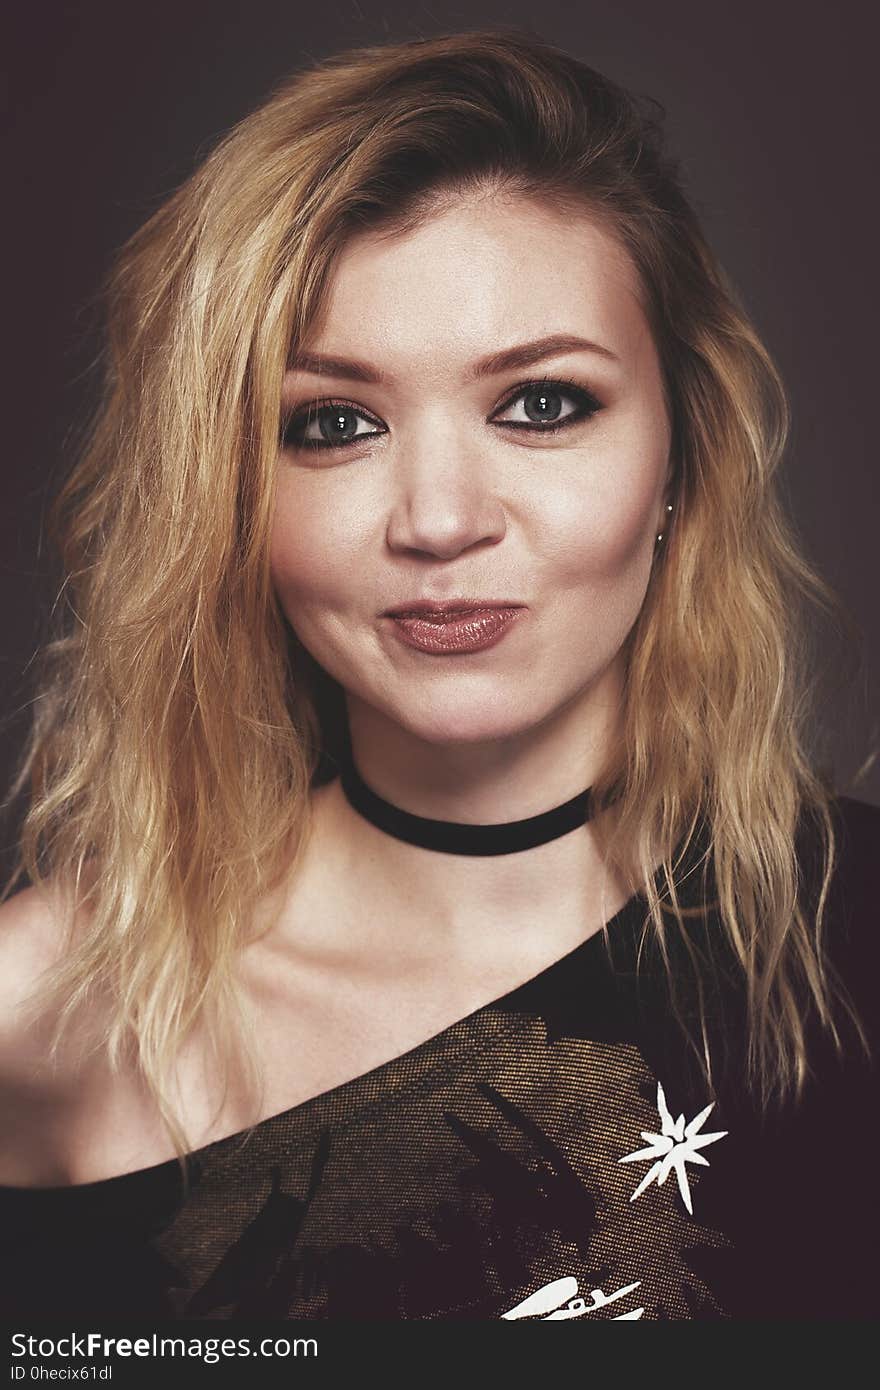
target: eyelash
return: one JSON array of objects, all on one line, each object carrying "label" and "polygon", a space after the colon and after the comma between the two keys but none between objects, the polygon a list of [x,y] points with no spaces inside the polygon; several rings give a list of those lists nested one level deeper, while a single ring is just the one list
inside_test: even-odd
[{"label": "eyelash", "polygon": [[[536,389],[552,388],[572,397],[577,409],[559,421],[542,424],[522,421],[497,421],[502,427],[542,434],[551,434],[594,417],[603,407],[593,394],[571,380],[543,378],[520,385],[496,408],[495,414],[509,409],[519,398]],[[282,425],[281,444],[285,447],[316,451],[345,449],[387,433],[386,429],[352,436],[350,440],[334,443],[323,440],[300,440],[291,444],[290,436],[296,424],[307,426],[320,410],[332,407],[347,408],[372,424],[379,425],[379,421],[353,402],[334,398],[325,398],[311,402],[292,413]]]}]

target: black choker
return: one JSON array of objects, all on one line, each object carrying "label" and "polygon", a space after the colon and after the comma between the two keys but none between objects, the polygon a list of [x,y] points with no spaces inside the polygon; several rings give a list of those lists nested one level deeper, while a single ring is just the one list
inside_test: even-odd
[{"label": "black choker", "polygon": [[588,822],[594,813],[591,803],[591,787],[564,803],[545,812],[520,820],[495,824],[477,824],[459,823],[422,817],[396,807],[368,787],[349,758],[342,765],[340,772],[341,786],[351,806],[371,823],[396,838],[418,846],[447,853],[475,856],[502,855],[524,850],[553,840]]}]

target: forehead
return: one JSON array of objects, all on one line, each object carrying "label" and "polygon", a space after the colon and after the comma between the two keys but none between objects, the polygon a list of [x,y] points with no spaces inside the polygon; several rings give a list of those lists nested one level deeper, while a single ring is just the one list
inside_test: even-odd
[{"label": "forehead", "polygon": [[344,351],[382,361],[391,370],[397,363],[428,374],[472,359],[504,344],[565,332],[591,337],[626,360],[644,351],[648,328],[634,262],[613,234],[587,211],[564,210],[526,198],[495,195],[460,199],[425,217],[416,227],[402,231],[365,231],[354,236],[341,251],[332,270],[322,311],[307,340],[316,351]]}]

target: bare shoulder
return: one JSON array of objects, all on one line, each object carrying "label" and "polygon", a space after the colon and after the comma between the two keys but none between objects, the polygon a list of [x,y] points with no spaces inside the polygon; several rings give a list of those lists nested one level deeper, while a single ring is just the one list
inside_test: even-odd
[{"label": "bare shoulder", "polygon": [[68,934],[68,922],[60,895],[30,885],[15,893],[0,905],[0,1039],[3,1045],[0,1061],[6,1064],[6,1042],[21,1043],[25,1031],[26,1005],[46,972],[59,961],[65,950]]},{"label": "bare shoulder", "polygon": [[82,918],[72,918],[60,893],[31,886],[21,889],[0,905],[0,1183],[19,1185],[43,1184],[63,1180],[62,1137],[73,1113],[77,1112],[91,1089],[90,1074],[75,1062],[76,1048],[64,1049],[54,1063],[49,1052],[55,1013],[38,995],[47,974],[62,958]]}]

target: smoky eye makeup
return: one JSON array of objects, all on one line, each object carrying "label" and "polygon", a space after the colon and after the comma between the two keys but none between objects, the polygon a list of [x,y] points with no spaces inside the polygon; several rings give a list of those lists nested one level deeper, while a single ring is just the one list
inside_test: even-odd
[{"label": "smoky eye makeup", "polygon": [[[516,387],[490,417],[490,423],[515,429],[523,429],[543,434],[552,433],[591,418],[604,407],[592,392],[570,380],[547,378]],[[517,420],[498,418],[500,413],[507,411],[521,401],[526,418]],[[564,406],[565,397],[574,404],[574,408],[566,412]]]},{"label": "smoky eye makeup", "polygon": [[387,427],[373,415],[354,403],[336,398],[327,398],[311,402],[291,412],[282,422],[280,442],[283,447],[295,450],[314,450],[339,448],[387,433]]},{"label": "smoky eye makeup", "polygon": [[[593,418],[604,406],[591,391],[571,380],[556,378],[544,378],[519,385],[511,390],[488,418],[487,423],[502,430],[523,431],[535,436],[555,433]],[[332,450],[341,450],[388,433],[388,427],[373,414],[354,402],[333,397],[316,400],[295,408],[282,418],[280,430],[280,446],[296,452]],[[523,411],[519,418],[511,418],[511,411]]]}]

